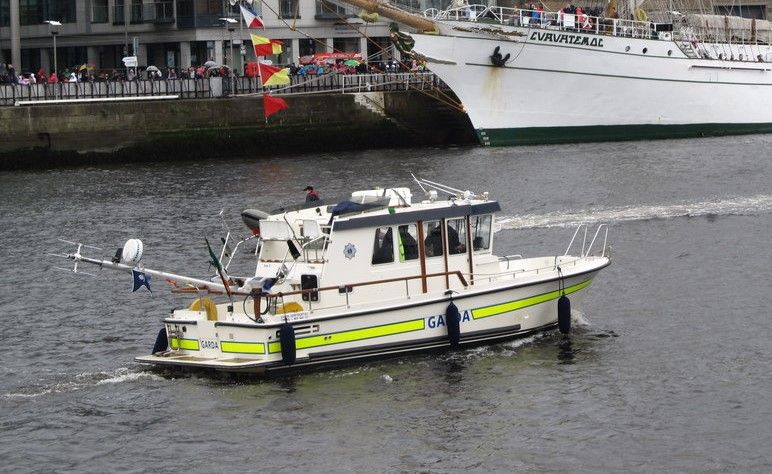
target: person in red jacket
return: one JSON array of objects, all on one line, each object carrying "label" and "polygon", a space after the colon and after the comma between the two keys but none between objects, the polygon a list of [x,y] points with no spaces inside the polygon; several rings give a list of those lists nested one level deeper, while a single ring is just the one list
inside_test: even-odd
[{"label": "person in red jacket", "polygon": [[320,200],[320,197],[318,192],[314,190],[315,189],[311,186],[307,186],[304,190],[306,193],[305,201],[307,202],[311,202]]}]

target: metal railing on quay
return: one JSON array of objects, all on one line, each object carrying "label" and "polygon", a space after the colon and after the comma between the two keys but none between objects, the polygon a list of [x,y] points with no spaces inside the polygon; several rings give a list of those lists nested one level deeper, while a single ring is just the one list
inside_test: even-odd
[{"label": "metal railing on quay", "polygon": [[348,93],[382,91],[429,90],[435,88],[448,88],[434,74],[427,72],[413,73],[359,74],[328,74],[317,76],[291,76],[291,84],[287,85],[263,87],[258,78],[242,77],[222,78],[218,77],[189,79],[185,78],[173,79],[148,79],[128,81],[79,82],[27,84],[0,84],[0,106],[11,106],[26,102],[59,100],[98,99],[163,96],[176,95],[183,99],[196,99],[256,94],[269,91],[282,95],[312,93]]},{"label": "metal railing on quay", "polygon": [[108,98],[147,97],[170,95],[177,95],[181,98],[213,98],[213,89],[210,79],[162,79],[156,80],[122,81],[88,82],[70,82],[66,83],[19,85],[6,84],[0,85],[0,105],[11,106],[18,102],[33,101]]},{"label": "metal railing on quay", "polygon": [[441,82],[437,76],[432,73],[426,72],[406,73],[366,74],[327,74],[316,76],[292,76],[290,85],[262,87],[258,78],[242,77],[224,78],[223,91],[225,95],[255,94],[270,91],[280,94],[331,92],[351,93],[360,92],[384,91],[427,90],[439,87],[446,88],[445,84]]}]

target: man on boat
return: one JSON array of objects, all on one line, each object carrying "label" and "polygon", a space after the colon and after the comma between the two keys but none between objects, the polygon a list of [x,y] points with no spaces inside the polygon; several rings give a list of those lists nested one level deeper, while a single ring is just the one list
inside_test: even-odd
[{"label": "man on boat", "polygon": [[320,199],[319,193],[311,186],[307,186],[304,190],[306,193],[305,201],[308,202],[319,201]]}]

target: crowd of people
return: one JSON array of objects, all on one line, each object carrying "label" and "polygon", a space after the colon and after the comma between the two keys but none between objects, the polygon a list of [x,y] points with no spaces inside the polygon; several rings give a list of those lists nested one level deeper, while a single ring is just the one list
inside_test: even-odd
[{"label": "crowd of people", "polygon": [[92,65],[85,64],[66,68],[58,72],[52,71],[50,73],[41,68],[36,72],[18,72],[12,64],[0,64],[0,84],[16,84],[25,85],[42,84],[123,81],[213,77],[230,75],[230,67],[221,65],[208,65],[192,66],[178,72],[175,67],[161,68],[153,66],[134,68],[126,68],[107,70],[98,70]]},{"label": "crowd of people", "polygon": [[[215,64],[211,60],[199,66],[191,66],[178,71],[175,67],[161,68],[153,66],[126,69],[98,70],[92,65],[85,64],[66,68],[58,72],[48,72],[41,68],[36,72],[17,72],[12,64],[0,64],[0,84],[18,84],[22,85],[66,83],[99,82],[174,79],[198,79],[210,77],[220,77],[239,76],[254,77],[257,73],[249,73],[245,64],[245,71],[231,70],[228,66]],[[291,75],[300,77],[317,76],[328,74],[361,74],[411,72],[422,72],[426,70],[425,65],[414,60],[407,62],[392,61],[387,61],[366,63],[339,61],[298,65],[292,64],[288,65]]]},{"label": "crowd of people", "polygon": [[422,72],[426,70],[425,64],[412,60],[408,62],[400,62],[394,60],[365,63],[363,62],[356,64],[346,61],[326,62],[315,63],[296,66],[294,63],[289,65],[290,74],[303,77],[310,76],[316,76],[333,73],[338,74],[369,74],[388,73],[411,72]]}]

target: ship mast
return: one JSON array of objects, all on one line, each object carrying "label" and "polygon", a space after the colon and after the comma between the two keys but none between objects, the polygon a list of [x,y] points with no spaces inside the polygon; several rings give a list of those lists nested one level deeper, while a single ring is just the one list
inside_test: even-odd
[{"label": "ship mast", "polygon": [[375,13],[415,29],[421,32],[429,32],[437,30],[435,23],[432,21],[417,15],[411,14],[395,7],[387,3],[379,2],[375,0],[340,0],[340,1],[363,9],[371,13]]}]

